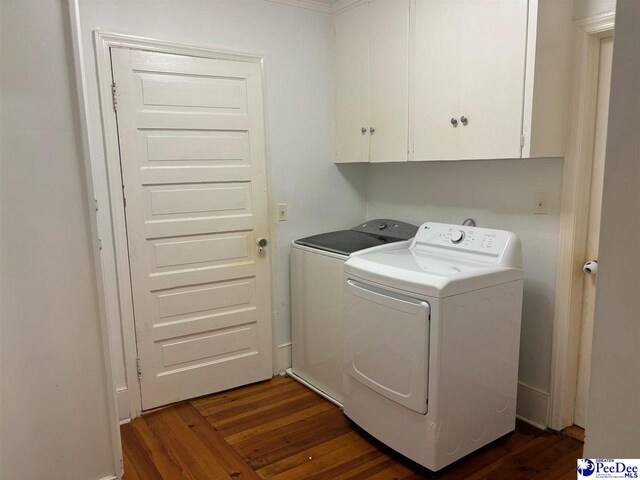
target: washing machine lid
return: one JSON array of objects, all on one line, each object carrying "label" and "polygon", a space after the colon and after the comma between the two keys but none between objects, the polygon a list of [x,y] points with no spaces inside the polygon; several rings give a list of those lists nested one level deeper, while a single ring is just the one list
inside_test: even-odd
[{"label": "washing machine lid", "polygon": [[349,230],[343,230],[319,234],[295,240],[295,244],[302,245],[348,256],[354,252],[385,244],[407,240],[413,238],[418,230],[417,226],[391,219],[375,219],[356,226]]},{"label": "washing machine lid", "polygon": [[[343,231],[330,232],[312,236],[297,240],[293,243],[348,256],[352,253],[357,251],[384,244],[390,242],[383,237],[378,238],[368,234],[351,230],[341,230]],[[394,242],[399,240],[390,240]]]},{"label": "washing machine lid", "polygon": [[367,254],[350,258],[343,268],[348,275],[389,287],[412,293],[422,297],[442,298],[521,279],[523,275],[521,270],[451,258],[436,255],[417,252],[411,249],[405,249],[389,252]]}]

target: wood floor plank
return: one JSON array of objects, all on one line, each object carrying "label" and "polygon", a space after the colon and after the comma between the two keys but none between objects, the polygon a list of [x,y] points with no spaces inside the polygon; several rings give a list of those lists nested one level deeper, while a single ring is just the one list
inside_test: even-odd
[{"label": "wood floor plank", "polygon": [[538,438],[528,444],[527,447],[517,452],[517,455],[509,456],[468,477],[469,480],[473,480],[482,479],[482,480],[495,479],[500,480],[506,478],[534,478],[533,475],[526,477],[521,477],[522,472],[527,470],[526,465],[530,464],[532,460],[545,451],[550,448],[561,439],[556,436],[550,435],[546,435]]},{"label": "wood floor plank", "polygon": [[127,454],[126,449],[124,449],[122,457],[123,458],[124,474],[123,480],[142,480],[138,475],[136,471],[134,466],[134,462],[132,463]]},{"label": "wood floor plank", "polygon": [[314,393],[297,382],[293,384],[284,383],[272,388],[258,392],[250,396],[237,398],[232,401],[206,407],[196,408],[201,415],[206,417],[213,416],[217,418],[232,417],[241,413],[255,409],[265,405],[269,405],[283,399],[286,399],[298,394],[307,394]]},{"label": "wood floor plank", "polygon": [[351,468],[347,471],[340,474],[337,474],[333,480],[366,480],[372,475],[384,470],[397,462],[386,454],[381,454],[377,457],[369,460],[364,459],[359,465]]},{"label": "wood floor plank", "polygon": [[169,454],[165,446],[155,435],[151,430],[146,422],[144,418],[137,418],[130,422],[133,431],[138,438],[141,444],[145,449],[151,460],[163,478],[179,478],[184,477],[182,470]]},{"label": "wood floor plank", "polygon": [[174,407],[172,408],[159,411],[160,416],[173,432],[183,446],[193,457],[202,468],[206,472],[216,479],[231,479],[236,478],[226,468],[221,464],[219,459],[212,455],[210,451],[204,443],[195,435],[190,426],[185,423]]},{"label": "wood floor plank", "polygon": [[328,468],[321,471],[312,473],[304,478],[307,480],[320,480],[329,479],[334,480],[341,475],[348,474],[355,471],[361,471],[359,466],[369,464],[369,462],[375,461],[382,462],[386,456],[375,447],[368,451],[361,451],[354,455],[350,459],[336,463]]},{"label": "wood floor plank", "polygon": [[180,466],[186,477],[191,480],[201,480],[210,479],[210,475],[191,454],[164,421],[158,411],[143,417],[149,427],[160,441],[165,445],[174,462]]},{"label": "wood floor plank", "polygon": [[198,410],[202,409],[211,408],[217,405],[228,404],[280,386],[284,384],[288,385],[293,381],[289,378],[278,376],[265,381],[234,389],[229,390],[211,395],[190,400],[189,402]]},{"label": "wood floor plank", "polygon": [[348,480],[493,480],[568,480],[576,476],[576,459],[582,455],[582,443],[560,434],[544,432],[521,422],[517,423],[515,432],[485,447],[437,473],[430,472],[403,458],[350,424],[339,409],[316,394],[287,378],[275,379],[185,402],[148,414],[130,424],[122,426],[123,456],[126,480],[172,480],[182,478],[190,480]]},{"label": "wood floor plank", "polygon": [[[222,426],[216,424],[212,422],[218,432],[225,437],[232,435],[268,422],[283,418],[293,413],[306,409],[324,402],[325,400],[315,394],[298,398],[293,398],[284,405],[263,410],[251,415],[238,419],[235,423]],[[206,417],[209,422],[211,417]]]},{"label": "wood floor plank", "polygon": [[225,440],[232,446],[240,442],[257,436],[269,431],[273,431],[277,429],[311,417],[320,413],[330,410],[337,410],[336,406],[329,402],[321,402],[321,403],[280,418],[273,420],[225,437]]},{"label": "wood floor plank", "polygon": [[[211,415],[204,415],[208,422],[213,425],[218,429],[224,428],[243,420],[268,411],[281,411],[291,403],[303,399],[318,399],[315,393],[307,389],[307,391],[297,392],[288,392],[280,398],[271,398],[267,401],[247,405],[228,411],[224,411]],[[318,400],[317,403],[325,403]]]},{"label": "wood floor plank", "polygon": [[340,465],[353,459],[363,454],[375,451],[375,447],[357,435],[353,441],[342,446],[341,448],[332,450],[318,457],[313,457],[307,462],[269,477],[263,477],[275,480],[296,480],[314,475],[322,474],[326,478],[332,478],[324,473],[325,471],[337,465]]},{"label": "wood floor plank", "polygon": [[243,458],[255,468],[258,469],[269,463],[299,452],[347,432],[351,430],[348,422],[340,412],[329,410],[278,429],[264,433],[253,438],[238,443],[233,447]]},{"label": "wood floor plank", "polygon": [[331,440],[312,447],[296,454],[284,458],[268,465],[256,471],[262,478],[270,478],[275,475],[284,471],[301,465],[326,454],[340,449],[350,444],[352,444],[361,440],[359,436],[356,432],[349,432]]},{"label": "wood floor plank", "polygon": [[206,447],[211,455],[215,457],[222,466],[230,473],[230,477],[236,480],[257,480],[260,478],[248,464],[238,454],[199,414],[195,408],[185,403],[180,405],[176,406],[175,410],[179,417],[182,418],[192,431]]},{"label": "wood floor plank", "polygon": [[131,476],[135,475],[146,480],[164,480],[147,452],[141,444],[134,432],[130,422],[121,426],[121,435],[123,446],[132,465]]},{"label": "wood floor plank", "polygon": [[368,477],[368,480],[401,480],[407,477],[415,475],[415,472],[406,466],[397,462],[389,467],[375,474]]}]

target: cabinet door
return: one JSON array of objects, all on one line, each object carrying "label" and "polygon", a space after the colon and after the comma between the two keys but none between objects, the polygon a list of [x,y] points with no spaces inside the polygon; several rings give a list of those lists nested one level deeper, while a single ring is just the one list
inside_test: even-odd
[{"label": "cabinet door", "polygon": [[411,114],[412,160],[454,160],[459,158],[459,137],[462,125],[452,126],[451,119],[460,117],[460,88],[461,84],[460,51],[460,19],[463,6],[459,0],[440,1],[428,0],[416,0],[414,12],[414,25],[413,32],[414,40]]},{"label": "cabinet door", "polygon": [[521,154],[521,144],[525,66],[527,23],[527,0],[466,0],[459,3],[461,11],[460,22],[455,34],[461,39],[460,56],[461,76],[460,80],[461,96],[461,114],[468,119],[467,125],[460,125],[460,144],[459,157],[465,159],[519,158]]},{"label": "cabinet door", "polygon": [[370,127],[376,129],[370,135],[370,162],[406,161],[408,144],[408,60],[409,38],[409,2],[398,0],[370,0],[369,5],[369,55]]},{"label": "cabinet door", "polygon": [[[335,41],[335,53],[336,57],[335,68],[334,101],[334,133],[336,154],[335,159],[336,163],[359,162],[369,162],[369,156],[368,107],[369,101],[368,85],[369,67],[369,39],[368,6],[364,4],[338,15],[334,17]],[[362,128],[366,129],[365,133],[360,132]]]}]

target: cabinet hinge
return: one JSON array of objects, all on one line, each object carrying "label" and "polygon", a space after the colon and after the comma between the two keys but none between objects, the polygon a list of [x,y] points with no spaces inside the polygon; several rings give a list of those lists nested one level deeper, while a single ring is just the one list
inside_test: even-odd
[{"label": "cabinet hinge", "polygon": [[115,82],[114,81],[111,85],[112,95],[113,105],[114,111],[118,112],[117,111],[118,107],[117,90],[117,86]]},{"label": "cabinet hinge", "polygon": [[123,199],[123,203],[125,209],[127,205],[125,190],[124,184],[122,187]]},{"label": "cabinet hinge", "polygon": [[138,357],[136,358],[136,362],[137,372],[138,378],[141,378],[142,374],[140,358]]},{"label": "cabinet hinge", "polygon": [[95,212],[98,212],[99,208],[98,200],[95,197],[94,200],[94,204]]},{"label": "cabinet hinge", "polygon": [[521,135],[520,144],[521,148],[524,147],[525,143],[525,135]]},{"label": "cabinet hinge", "polygon": [[101,249],[102,251],[103,247],[101,238],[99,238],[97,239],[98,243],[98,247],[100,251]]}]

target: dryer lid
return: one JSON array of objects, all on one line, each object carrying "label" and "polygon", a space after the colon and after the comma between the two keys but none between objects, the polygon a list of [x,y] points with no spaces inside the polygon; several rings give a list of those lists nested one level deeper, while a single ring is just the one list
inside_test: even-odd
[{"label": "dryer lid", "polygon": [[[522,279],[520,241],[512,232],[440,224],[428,223],[423,225],[409,248],[387,252],[354,254],[345,265],[345,272],[350,275],[383,285],[423,296],[441,298],[508,282]],[[463,239],[458,240],[459,231]]]},{"label": "dryer lid", "polygon": [[389,252],[375,253],[353,257],[348,260],[344,268],[348,275],[389,287],[409,292],[422,297],[442,298],[521,279],[523,278],[523,270],[473,262],[413,251],[411,248]]}]

